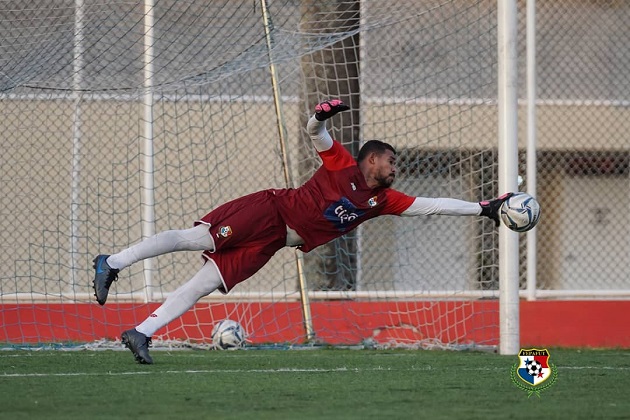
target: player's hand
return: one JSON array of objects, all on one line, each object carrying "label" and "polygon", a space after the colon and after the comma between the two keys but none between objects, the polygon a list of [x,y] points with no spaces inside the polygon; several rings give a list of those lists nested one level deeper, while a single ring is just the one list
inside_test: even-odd
[{"label": "player's hand", "polygon": [[489,200],[478,202],[482,209],[480,215],[488,217],[494,221],[497,228],[500,225],[499,210],[501,206],[507,199],[511,197],[515,193],[510,192],[502,195],[493,200]]},{"label": "player's hand", "polygon": [[333,99],[326,101],[324,101],[316,105],[315,110],[315,118],[319,121],[323,121],[328,119],[340,112],[350,109],[349,106],[345,105],[341,100],[337,99]]}]

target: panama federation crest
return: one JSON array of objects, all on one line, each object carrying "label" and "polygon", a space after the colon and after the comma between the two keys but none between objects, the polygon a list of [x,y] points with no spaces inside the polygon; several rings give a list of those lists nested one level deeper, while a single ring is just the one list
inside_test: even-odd
[{"label": "panama federation crest", "polygon": [[518,355],[519,362],[514,365],[512,369],[511,375],[513,383],[519,388],[527,392],[529,398],[534,393],[540,398],[540,392],[552,386],[555,382],[557,378],[557,367],[549,362],[550,356],[548,349],[533,349],[521,349]]},{"label": "panama federation crest", "polygon": [[232,235],[232,230],[231,226],[221,226],[218,231],[217,236],[217,237],[221,236],[224,238],[226,238]]}]

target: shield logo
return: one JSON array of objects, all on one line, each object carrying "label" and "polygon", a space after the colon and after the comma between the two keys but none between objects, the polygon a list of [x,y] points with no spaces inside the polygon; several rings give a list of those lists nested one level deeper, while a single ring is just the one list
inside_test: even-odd
[{"label": "shield logo", "polygon": [[515,366],[516,372],[516,376],[528,385],[534,387],[540,385],[552,376],[552,370],[549,365],[549,361],[550,355],[547,349],[521,349],[518,355],[519,360],[519,364]]},{"label": "shield logo", "polygon": [[231,226],[221,226],[217,235],[218,237],[219,235],[221,236],[225,238],[226,238],[232,235],[232,230]]}]

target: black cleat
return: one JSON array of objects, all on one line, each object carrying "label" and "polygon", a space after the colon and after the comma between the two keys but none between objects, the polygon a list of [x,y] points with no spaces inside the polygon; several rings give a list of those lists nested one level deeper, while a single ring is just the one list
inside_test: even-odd
[{"label": "black cleat", "polygon": [[121,335],[122,344],[131,350],[137,362],[141,364],[152,364],[153,362],[148,349],[151,344],[151,338],[146,336],[134,329],[125,331]]},{"label": "black cleat", "polygon": [[100,305],[104,305],[108,296],[109,289],[113,281],[117,281],[119,270],[111,268],[107,263],[107,259],[110,255],[98,255],[93,261],[93,267],[95,270],[95,277],[93,281],[93,286],[95,293],[96,300]]}]

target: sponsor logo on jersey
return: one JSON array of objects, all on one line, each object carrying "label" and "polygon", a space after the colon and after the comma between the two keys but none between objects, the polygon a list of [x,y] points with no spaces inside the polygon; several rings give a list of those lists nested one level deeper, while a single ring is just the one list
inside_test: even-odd
[{"label": "sponsor logo on jersey", "polygon": [[357,189],[355,184],[352,182],[351,183],[351,187],[353,191],[357,191],[355,190]]},{"label": "sponsor logo on jersey", "polygon": [[371,197],[368,201],[368,205],[371,207],[375,207],[378,203],[377,200],[377,196],[373,196],[375,197]]},{"label": "sponsor logo on jersey", "polygon": [[232,230],[231,226],[221,226],[217,234],[217,237],[222,237],[226,238],[232,235]]},{"label": "sponsor logo on jersey", "polygon": [[340,200],[330,205],[324,212],[324,217],[328,220],[333,223],[336,228],[341,231],[347,230],[353,224],[351,223],[358,220],[365,212],[356,208],[346,197],[342,197]]}]

